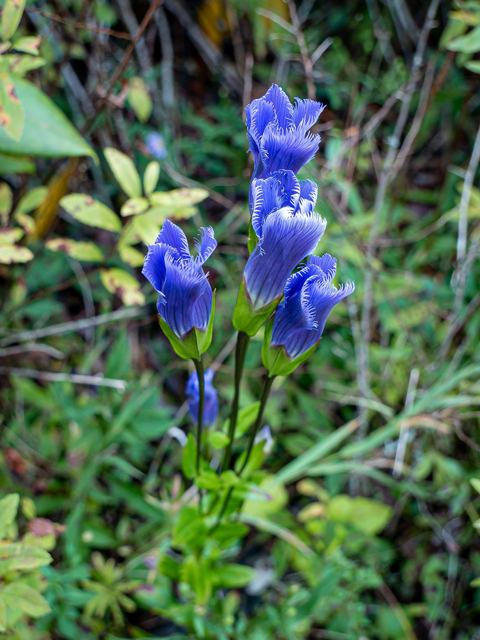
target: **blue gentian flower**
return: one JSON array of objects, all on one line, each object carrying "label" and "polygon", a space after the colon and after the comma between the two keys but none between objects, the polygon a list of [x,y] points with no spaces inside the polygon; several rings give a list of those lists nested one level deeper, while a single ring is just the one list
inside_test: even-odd
[{"label": "blue gentian flower", "polygon": [[164,139],[162,135],[156,132],[151,132],[146,135],[145,141],[147,148],[151,155],[158,159],[164,159],[168,156],[167,150]]},{"label": "blue gentian flower", "polygon": [[[212,383],[214,375],[213,369],[207,369],[204,374],[205,395],[204,404],[204,426],[212,426],[215,424],[219,410],[218,394]],[[198,421],[199,399],[199,382],[196,370],[188,379],[185,390],[188,402],[188,407],[191,417],[196,425]]]},{"label": "blue gentian flower", "polygon": [[354,291],[355,287],[353,282],[342,285],[337,289],[331,284],[336,272],[336,260],[326,253],[323,257],[311,256],[306,266],[288,279],[285,289],[285,299],[278,307],[274,319],[271,340],[271,347],[284,347],[289,358],[294,359],[304,354],[320,340],[328,317],[335,305]]},{"label": "blue gentian flower", "polygon": [[255,179],[252,184],[252,225],[259,242],[248,259],[244,273],[245,290],[255,311],[267,306],[282,295],[287,280],[295,267],[308,255],[314,251],[326,227],[326,221],[314,211],[317,194],[317,186],[313,181],[299,181],[292,171],[278,171],[266,179]]},{"label": "blue gentian flower", "polygon": [[212,306],[212,290],[202,266],[217,246],[213,231],[210,227],[201,229],[200,239],[195,241],[198,255],[194,258],[190,255],[187,239],[183,231],[167,219],[154,244],[149,246],[142,273],[150,282],[159,294],[157,305],[159,316],[180,340],[194,328],[205,332],[209,324]]},{"label": "blue gentian flower", "polygon": [[246,120],[250,145],[249,149],[254,155],[254,166],[253,179],[266,177],[273,172],[280,170],[289,170],[296,174],[307,163],[313,158],[319,146],[320,136],[309,133],[309,129],[314,125],[325,107],[320,103],[310,100],[295,99],[295,105],[292,105],[286,93],[274,83],[263,97],[252,101],[246,108]]}]

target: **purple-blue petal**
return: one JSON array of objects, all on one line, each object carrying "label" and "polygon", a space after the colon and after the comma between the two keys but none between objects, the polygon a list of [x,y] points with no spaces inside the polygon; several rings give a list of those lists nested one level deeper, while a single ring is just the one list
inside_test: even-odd
[{"label": "purple-blue petal", "polygon": [[[262,137],[260,151],[263,162],[265,168],[263,173],[271,173],[281,170],[290,170],[295,174],[314,157],[319,146],[320,136],[311,134],[301,135],[294,130],[283,131],[274,125],[269,124],[266,128]],[[264,175],[260,175],[257,177],[264,177]]]},{"label": "purple-blue petal", "polygon": [[159,294],[162,290],[166,272],[165,263],[165,257],[171,248],[164,244],[154,244],[149,246],[148,251],[143,267],[142,272]]},{"label": "purple-blue petal", "polygon": [[200,266],[204,264],[207,259],[211,256],[217,245],[217,242],[214,237],[214,230],[210,227],[205,228],[200,228],[200,236],[194,240],[197,251],[197,256],[195,260],[196,264]]},{"label": "purple-blue petal", "polygon": [[164,223],[160,232],[155,242],[156,244],[161,243],[168,245],[177,251],[182,260],[191,261],[187,238],[186,237],[182,229],[167,219]]},{"label": "purple-blue petal", "polygon": [[294,109],[287,95],[283,89],[274,83],[265,95],[265,100],[273,104],[276,116],[276,124],[283,129],[290,129],[293,124]]},{"label": "purple-blue petal", "polygon": [[295,98],[295,104],[293,112],[293,121],[297,131],[304,133],[310,129],[314,125],[325,108],[325,105],[315,101],[307,99],[308,100],[302,100],[298,98]]}]

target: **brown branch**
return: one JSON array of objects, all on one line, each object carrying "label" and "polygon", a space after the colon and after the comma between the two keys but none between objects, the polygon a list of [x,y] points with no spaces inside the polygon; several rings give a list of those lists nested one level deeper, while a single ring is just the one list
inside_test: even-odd
[{"label": "brown branch", "polygon": [[131,41],[132,37],[126,32],[121,32],[101,27],[96,24],[71,21],[53,13],[48,12],[32,7],[28,7],[24,10],[29,13],[33,13],[41,15],[43,17],[76,29],[82,29],[96,33],[97,33]]}]

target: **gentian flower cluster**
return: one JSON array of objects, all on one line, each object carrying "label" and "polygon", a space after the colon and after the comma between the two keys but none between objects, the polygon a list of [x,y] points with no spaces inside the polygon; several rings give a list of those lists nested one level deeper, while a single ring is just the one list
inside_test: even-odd
[{"label": "gentian flower cluster", "polygon": [[[315,210],[318,188],[312,180],[299,180],[296,173],[315,156],[321,136],[310,132],[324,108],[318,101],[296,99],[293,105],[282,89],[273,84],[263,97],[255,100],[246,108],[249,147],[254,159],[254,169],[249,192],[251,237],[249,241],[250,255],[246,264],[232,322],[238,331],[235,372],[235,390],[227,437],[224,433],[216,441],[226,437],[228,444],[219,470],[232,469],[231,456],[239,408],[240,380],[249,338],[266,322],[262,358],[268,373],[257,417],[239,475],[244,470],[255,443],[264,442],[264,454],[271,449],[273,440],[268,425],[261,429],[264,405],[274,376],[289,374],[315,350],[323,333],[328,316],[336,304],[354,291],[354,282],[335,288],[332,283],[336,272],[336,260],[329,255],[316,256],[318,244],[326,228],[326,222]],[[149,247],[143,272],[159,294],[157,306],[161,326],[179,356],[194,359],[196,369],[187,382],[186,393],[190,415],[197,425],[196,474],[201,474],[200,457],[203,453],[201,424],[211,427],[216,423],[219,410],[218,394],[213,385],[213,369],[203,370],[202,355],[210,346],[214,311],[214,295],[202,266],[217,246],[212,229],[202,229],[196,244],[197,256],[191,257],[185,233],[167,219],[154,244]],[[203,417],[200,413],[201,402],[199,379],[204,374]],[[149,144],[152,153],[156,153],[158,140],[151,137]]]}]

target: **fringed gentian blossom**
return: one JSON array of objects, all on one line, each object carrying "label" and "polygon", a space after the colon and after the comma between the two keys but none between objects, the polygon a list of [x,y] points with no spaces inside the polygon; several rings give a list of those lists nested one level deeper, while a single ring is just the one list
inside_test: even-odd
[{"label": "fringed gentian blossom", "polygon": [[279,306],[274,317],[271,339],[271,347],[284,347],[287,356],[293,360],[303,355],[320,341],[328,316],[336,304],[354,291],[355,285],[351,282],[336,288],[331,284],[336,272],[336,260],[326,253],[323,257],[310,256],[308,263],[305,267],[290,277],[285,288],[285,300]]},{"label": "fringed gentian blossom", "polygon": [[252,101],[246,108],[246,119],[250,145],[249,150],[253,153],[255,165],[252,179],[265,178],[270,174],[279,170],[289,170],[296,174],[307,163],[313,158],[319,146],[320,136],[309,133],[309,129],[315,124],[324,108],[323,104],[310,100],[295,99],[295,105],[292,105],[286,93],[274,83],[263,97]]},{"label": "fringed gentian blossom", "polygon": [[255,180],[252,185],[253,197],[252,226],[258,238],[258,243],[247,262],[244,273],[244,281],[245,289],[254,311],[267,306],[282,295],[287,279],[300,261],[314,251],[326,227],[326,221],[314,211],[317,194],[317,185],[311,181],[299,181],[292,171],[278,171],[268,178]]},{"label": "fringed gentian blossom", "polygon": [[[214,370],[209,368],[205,371],[204,378],[205,389],[204,416],[203,422],[204,426],[212,426],[215,424],[219,410],[218,394],[212,383],[214,375]],[[194,423],[197,424],[199,407],[199,379],[196,371],[188,379],[185,390],[188,402],[188,407],[190,415]]]},{"label": "fringed gentian blossom", "polygon": [[166,220],[154,244],[149,247],[142,272],[159,294],[157,306],[160,317],[178,339],[182,339],[195,328],[205,333],[210,321],[212,305],[212,290],[202,266],[215,249],[217,243],[211,228],[201,228],[200,240],[196,240],[197,255],[194,259],[190,254],[186,236],[178,226]]}]

